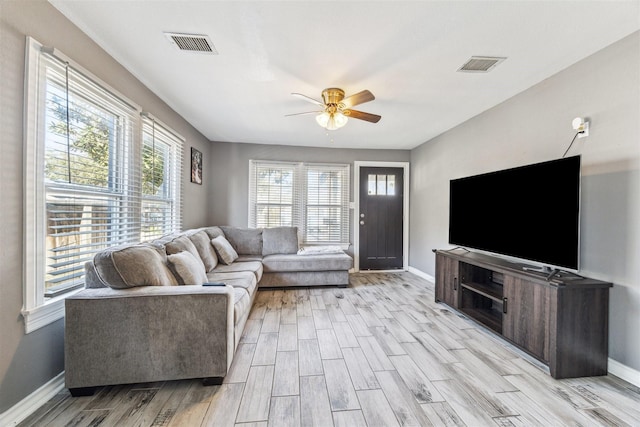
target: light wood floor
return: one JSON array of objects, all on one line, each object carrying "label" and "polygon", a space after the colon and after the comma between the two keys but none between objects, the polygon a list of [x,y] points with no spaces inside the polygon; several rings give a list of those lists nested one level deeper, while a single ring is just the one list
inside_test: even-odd
[{"label": "light wood floor", "polygon": [[289,426],[536,426],[640,426],[640,389],[613,376],[575,379],[557,381],[513,348],[469,320],[434,302],[433,285],[409,273],[387,274],[353,274],[349,288],[271,290],[259,292],[230,372],[221,386],[204,387],[196,380],[103,387],[93,397],[72,398],[65,389],[20,425],[26,426]]}]

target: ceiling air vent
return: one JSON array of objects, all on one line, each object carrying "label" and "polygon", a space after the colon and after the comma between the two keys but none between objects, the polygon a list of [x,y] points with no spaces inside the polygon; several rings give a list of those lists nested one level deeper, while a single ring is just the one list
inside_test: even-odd
[{"label": "ceiling air vent", "polygon": [[191,34],[173,33],[164,32],[165,35],[174,46],[180,50],[185,51],[198,52],[202,53],[215,54],[217,55],[218,53],[208,36],[204,35]]},{"label": "ceiling air vent", "polygon": [[495,57],[473,56],[463,65],[456,71],[461,72],[479,72],[477,73],[488,72],[507,58],[501,57]]}]

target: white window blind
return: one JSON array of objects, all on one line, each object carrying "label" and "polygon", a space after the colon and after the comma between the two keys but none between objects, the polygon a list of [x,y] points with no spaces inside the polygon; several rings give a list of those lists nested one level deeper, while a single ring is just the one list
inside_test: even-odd
[{"label": "white window blind", "polygon": [[180,178],[182,166],[183,139],[166,126],[147,114],[143,117],[142,164],[141,178],[142,190],[141,227],[141,240],[150,240],[181,229],[182,180]]},{"label": "white window blind", "polygon": [[65,62],[43,52],[40,63],[42,89],[38,110],[43,115],[38,138],[43,141],[46,230],[45,257],[45,297],[51,297],[83,285],[84,265],[98,251],[108,246],[130,241],[139,236],[139,222],[136,218],[139,207],[139,167],[133,142],[137,122],[137,110],[89,79]]},{"label": "white window blind", "polygon": [[304,172],[306,200],[305,207],[304,240],[308,242],[321,243],[343,243],[349,241],[349,165],[334,165],[304,164],[303,168]]},{"label": "white window blind", "polygon": [[299,222],[299,206],[294,203],[294,194],[300,192],[297,188],[298,183],[295,177],[296,171],[296,165],[292,163],[282,163],[250,160],[250,186],[249,190],[250,204],[249,221],[252,227],[265,228],[283,226],[292,226]]},{"label": "white window blind", "polygon": [[349,244],[349,180],[350,170],[349,165],[279,162],[250,160],[249,208],[249,226],[261,228],[283,226],[297,226],[305,244]]}]

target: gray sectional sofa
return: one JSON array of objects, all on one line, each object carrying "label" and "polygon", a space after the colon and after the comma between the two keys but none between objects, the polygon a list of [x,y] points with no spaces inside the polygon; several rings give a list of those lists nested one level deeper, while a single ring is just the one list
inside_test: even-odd
[{"label": "gray sectional sofa", "polygon": [[342,251],[323,253],[299,251],[296,227],[253,229],[215,226],[189,230],[148,242],[109,248],[97,254],[86,266],[86,288],[65,300],[65,385],[74,396],[92,394],[96,386],[196,378],[202,378],[206,384],[219,384],[227,373],[259,287],[314,286],[348,286],[352,259]]}]

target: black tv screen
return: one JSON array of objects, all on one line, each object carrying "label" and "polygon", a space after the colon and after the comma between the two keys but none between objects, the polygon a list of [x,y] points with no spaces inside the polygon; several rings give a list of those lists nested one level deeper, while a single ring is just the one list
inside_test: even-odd
[{"label": "black tv screen", "polygon": [[577,270],[579,254],[580,157],[580,155],[556,160],[452,180],[450,184],[449,244],[472,248],[538,262],[547,265]]}]

